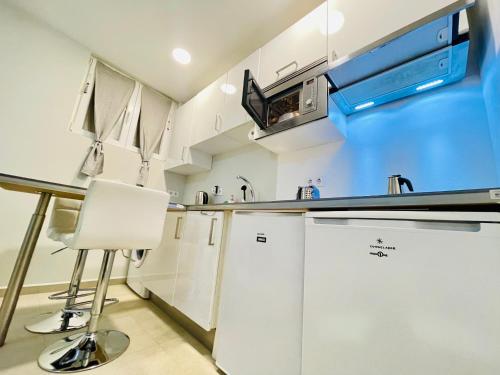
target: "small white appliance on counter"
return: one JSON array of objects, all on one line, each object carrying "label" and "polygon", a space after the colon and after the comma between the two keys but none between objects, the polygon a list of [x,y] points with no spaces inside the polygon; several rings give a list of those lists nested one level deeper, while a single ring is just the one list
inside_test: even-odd
[{"label": "small white appliance on counter", "polygon": [[486,212],[405,212],[401,211],[353,212],[322,212],[308,213],[306,220],[302,375],[342,374],[347,375],[439,375],[500,374],[500,253],[500,213]]},{"label": "small white appliance on counter", "polygon": [[214,353],[217,366],[229,375],[300,375],[302,318],[304,233],[304,219],[303,214],[258,212],[235,212],[233,215],[229,243],[225,256],[218,321],[215,340]]}]

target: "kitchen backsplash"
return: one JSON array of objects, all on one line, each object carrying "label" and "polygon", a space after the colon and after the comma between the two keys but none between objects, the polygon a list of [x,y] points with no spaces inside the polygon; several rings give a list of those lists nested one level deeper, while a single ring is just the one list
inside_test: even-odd
[{"label": "kitchen backsplash", "polygon": [[458,85],[441,89],[429,94],[402,101],[348,118],[346,140],[340,143],[331,144],[280,155],[278,159],[277,199],[293,199],[298,185],[303,185],[308,178],[322,177],[321,195],[325,197],[371,195],[385,194],[387,190],[387,177],[393,174],[400,174],[412,180],[416,191],[420,192],[484,188],[498,185],[495,160],[487,114],[478,77],[473,76]]},{"label": "kitchen backsplash", "polygon": [[166,176],[168,189],[172,190],[173,186],[180,189],[184,182],[183,196],[180,201],[186,204],[194,204],[195,193],[200,190],[205,191],[211,196],[211,190],[213,186],[217,185],[222,187],[222,193],[227,200],[232,194],[240,201],[243,193],[240,189],[242,183],[236,179],[236,175],[241,175],[249,179],[253,185],[257,195],[256,199],[261,201],[266,200],[274,200],[276,196],[276,185],[277,155],[255,144],[251,144],[234,151],[214,156],[213,160],[212,169],[208,172],[187,176],[183,182],[183,177],[179,177],[172,173],[167,173]]}]

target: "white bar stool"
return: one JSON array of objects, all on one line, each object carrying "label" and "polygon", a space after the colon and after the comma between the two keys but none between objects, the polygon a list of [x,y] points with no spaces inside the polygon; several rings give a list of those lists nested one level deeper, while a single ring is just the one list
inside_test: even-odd
[{"label": "white bar stool", "polygon": [[[24,326],[30,332],[42,334],[64,332],[79,329],[85,327],[90,319],[90,313],[87,311],[77,311],[71,310],[71,306],[75,304],[77,298],[89,296],[95,294],[95,288],[80,289],[80,284],[83,273],[88,250],[80,249],[78,253],[70,283],[67,291],[59,292],[51,295],[48,299],[62,300],[66,300],[65,306],[54,313],[43,314],[41,320],[33,324]],[[78,220],[82,202],[77,200],[62,198],[56,198],[54,204],[49,225],[47,232],[48,237],[56,241],[64,242],[64,239],[74,234]]]},{"label": "white bar stool", "polygon": [[[90,321],[86,332],[71,335],[47,347],[38,358],[38,364],[42,369],[52,372],[73,372],[91,369],[105,364],[115,359],[125,351],[129,344],[129,337],[120,331],[110,330],[98,330],[98,321],[103,309],[116,250],[153,249],[157,247],[161,240],[164,222],[170,197],[168,193],[110,181],[96,179],[91,182],[81,209],[75,232],[61,239],[64,244],[72,249],[105,249],[94,298],[90,312]],[[74,304],[67,309],[70,311],[84,311],[80,304]]]}]

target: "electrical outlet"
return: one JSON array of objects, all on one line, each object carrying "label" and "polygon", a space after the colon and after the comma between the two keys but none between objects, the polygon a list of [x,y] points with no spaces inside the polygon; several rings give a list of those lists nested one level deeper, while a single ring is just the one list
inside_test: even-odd
[{"label": "electrical outlet", "polygon": [[178,198],[179,196],[179,192],[174,190],[168,190],[168,194],[169,193],[171,198]]},{"label": "electrical outlet", "polygon": [[317,187],[321,187],[325,186],[325,181],[324,177],[320,176],[322,177],[317,177],[314,179],[314,183]]}]

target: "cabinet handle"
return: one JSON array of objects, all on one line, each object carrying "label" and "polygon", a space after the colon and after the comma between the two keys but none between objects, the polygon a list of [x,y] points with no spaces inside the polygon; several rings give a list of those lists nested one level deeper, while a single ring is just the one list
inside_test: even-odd
[{"label": "cabinet handle", "polygon": [[215,244],[214,235],[215,233],[214,228],[217,221],[217,218],[212,218],[211,221],[209,236],[208,244],[209,246],[213,246]]},{"label": "cabinet handle", "polygon": [[331,56],[331,60],[334,61],[338,59],[338,56],[335,50],[332,50]]},{"label": "cabinet handle", "polygon": [[183,146],[181,155],[181,159],[184,163],[185,159],[185,155],[187,148],[186,146]]},{"label": "cabinet handle", "polygon": [[294,65],[295,65],[295,69],[294,72],[298,70],[299,66],[298,62],[296,61],[292,61],[292,62],[282,67],[277,70],[276,71],[276,81],[280,79],[280,73],[284,70]]},{"label": "cabinet handle", "polygon": [[220,130],[221,125],[222,121],[222,118],[220,114],[216,114],[215,119],[215,125],[214,127],[216,132],[219,132]]},{"label": "cabinet handle", "polygon": [[175,230],[174,239],[179,239],[181,238],[180,233],[181,223],[183,219],[182,217],[177,217],[176,226]]}]

